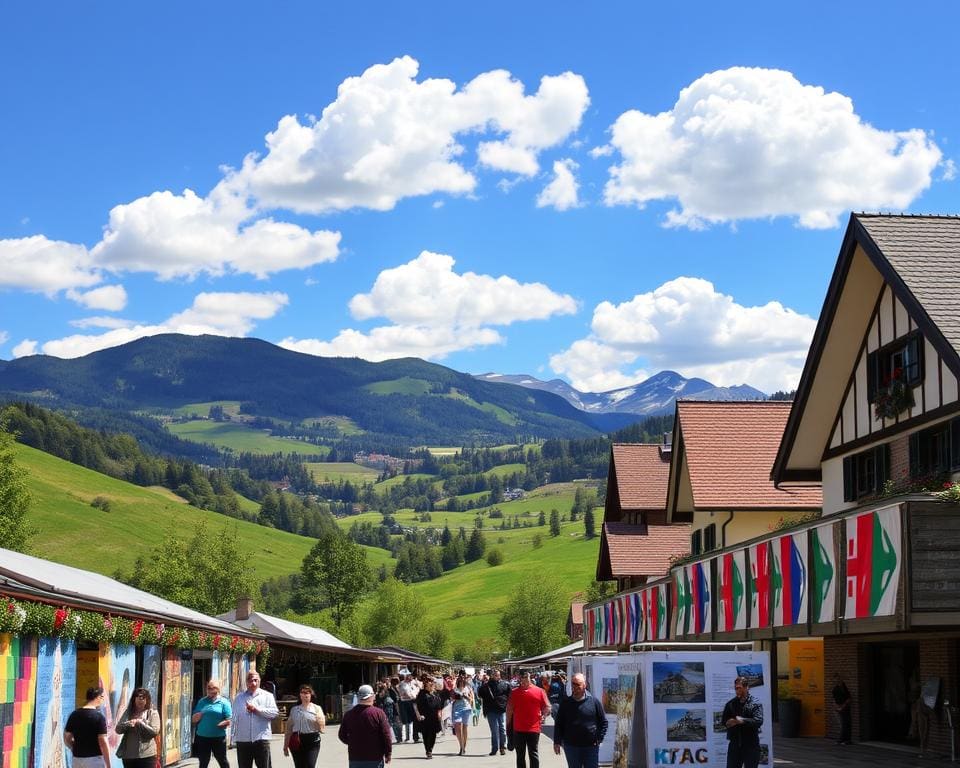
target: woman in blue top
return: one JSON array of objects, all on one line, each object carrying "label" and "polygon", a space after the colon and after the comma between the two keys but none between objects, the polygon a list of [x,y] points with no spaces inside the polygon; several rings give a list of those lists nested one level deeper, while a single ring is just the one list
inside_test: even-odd
[{"label": "woman in blue top", "polygon": [[230,724],[233,710],[228,699],[220,696],[220,682],[211,678],[206,687],[207,695],[197,702],[192,717],[192,722],[197,725],[196,732],[196,755],[199,760],[199,768],[207,768],[212,753],[220,768],[229,768],[226,750],[226,729]]}]

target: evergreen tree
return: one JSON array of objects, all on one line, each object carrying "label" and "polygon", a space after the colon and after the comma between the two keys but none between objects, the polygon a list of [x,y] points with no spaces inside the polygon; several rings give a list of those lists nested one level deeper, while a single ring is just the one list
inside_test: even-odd
[{"label": "evergreen tree", "polygon": [[584,516],[584,523],[585,537],[590,540],[596,536],[594,515],[592,506],[588,504]]},{"label": "evergreen tree", "polygon": [[469,563],[479,559],[483,557],[486,546],[485,538],[479,528],[475,528],[471,534],[465,552],[465,561]]},{"label": "evergreen tree", "polygon": [[546,517],[544,511],[540,510],[538,514],[538,520],[537,525],[542,527],[546,525]]},{"label": "evergreen tree", "polygon": [[559,536],[561,532],[560,519],[558,510],[552,508],[550,515],[549,531],[551,536],[555,537]]}]

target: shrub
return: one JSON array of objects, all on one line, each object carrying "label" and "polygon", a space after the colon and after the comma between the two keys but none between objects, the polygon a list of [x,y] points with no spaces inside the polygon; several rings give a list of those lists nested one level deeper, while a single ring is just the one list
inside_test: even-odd
[{"label": "shrub", "polygon": [[543,540],[542,535],[538,533],[538,534],[534,535],[532,541],[532,545],[534,549],[538,549],[542,547]]},{"label": "shrub", "polygon": [[111,512],[111,502],[109,498],[102,495],[97,495],[91,502],[91,507],[99,509],[105,512]]},{"label": "shrub", "polygon": [[490,550],[489,550],[486,556],[486,560],[489,566],[492,567],[498,566],[502,564],[504,559],[502,551],[495,548]]}]

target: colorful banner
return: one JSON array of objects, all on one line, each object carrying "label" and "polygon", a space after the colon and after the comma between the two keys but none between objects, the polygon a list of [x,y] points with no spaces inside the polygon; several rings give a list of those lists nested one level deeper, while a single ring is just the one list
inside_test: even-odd
[{"label": "colorful banner", "polygon": [[811,595],[811,620],[815,623],[833,622],[837,616],[836,607],[837,573],[833,523],[811,529],[811,567],[813,578],[813,585]]},{"label": "colorful banner", "polygon": [[771,542],[773,556],[772,573],[773,626],[785,626],[806,623],[808,615],[807,561],[807,532],[779,536]]},{"label": "colorful banner", "polygon": [[33,740],[32,730],[36,695],[37,669],[37,639],[33,637],[23,637],[0,634],[0,756],[3,768],[28,768]]},{"label": "colorful banner", "polygon": [[751,545],[748,549],[750,564],[750,628],[765,628],[770,626],[770,569],[769,546],[768,542]]},{"label": "colorful banner", "polygon": [[901,520],[899,506],[892,506],[855,516],[846,520],[847,556],[846,561],[847,585],[844,617],[848,619],[878,616],[889,616],[894,614],[897,598],[902,555],[901,536]]},{"label": "colorful banner", "polygon": [[789,678],[790,693],[801,701],[800,736],[826,736],[824,703],[826,694],[824,676],[824,647],[823,638],[805,638],[788,640]]},{"label": "colorful banner", "polygon": [[164,765],[180,761],[181,729],[180,703],[181,663],[178,649],[168,648],[164,650],[163,671],[163,694],[161,711],[163,743],[165,755]]},{"label": "colorful banner", "polygon": [[63,743],[63,730],[67,718],[74,708],[76,693],[76,641],[54,638],[41,638],[38,644],[37,691],[34,742],[34,765],[38,768],[68,768],[72,763],[72,756]]},{"label": "colorful banner", "polygon": [[718,596],[717,631],[726,632],[744,630],[747,625],[746,590],[746,560],[745,551],[740,550],[732,553],[726,553],[716,558],[717,577],[719,582]]},{"label": "colorful banner", "polygon": [[645,639],[649,641],[655,641],[668,639],[667,612],[667,584],[659,584],[643,590],[644,601],[647,618],[647,630]]},{"label": "colorful banner", "polygon": [[182,760],[190,756],[192,751],[191,745],[192,741],[192,722],[193,672],[192,651],[181,651],[180,715],[180,759]]},{"label": "colorful banner", "polygon": [[711,632],[712,626],[712,612],[711,608],[712,590],[709,566],[709,561],[700,561],[688,566],[690,590],[690,595],[692,614],[692,632],[697,635]]},{"label": "colorful banner", "polygon": [[673,570],[672,588],[674,611],[674,635],[680,639],[690,633],[691,617],[691,605],[690,588],[687,569],[682,566]]},{"label": "colorful banner", "polygon": [[634,592],[629,595],[631,603],[631,610],[633,618],[632,635],[631,643],[634,643],[642,641],[645,629],[644,623],[645,619],[645,615],[642,609],[642,601],[638,592]]}]

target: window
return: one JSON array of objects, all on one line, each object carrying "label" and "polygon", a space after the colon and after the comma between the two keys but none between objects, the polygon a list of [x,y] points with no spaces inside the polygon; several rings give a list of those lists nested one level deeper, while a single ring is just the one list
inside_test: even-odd
[{"label": "window", "polygon": [[867,371],[868,401],[873,404],[877,391],[888,386],[892,377],[898,371],[908,385],[915,386],[923,381],[923,337],[919,332],[915,332],[867,355]]},{"label": "window", "polygon": [[844,501],[852,501],[881,492],[885,483],[889,478],[889,445],[885,444],[863,452],[843,458]]},{"label": "window", "polygon": [[716,523],[711,523],[703,529],[703,551],[706,552],[710,551],[716,548]]},{"label": "window", "polygon": [[699,555],[703,551],[702,542],[702,529],[697,529],[691,535],[691,555]]},{"label": "window", "polygon": [[930,428],[911,434],[909,448],[910,475],[914,478],[946,473],[960,468],[960,418],[956,418],[948,422],[941,423]]}]

